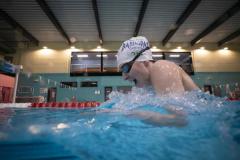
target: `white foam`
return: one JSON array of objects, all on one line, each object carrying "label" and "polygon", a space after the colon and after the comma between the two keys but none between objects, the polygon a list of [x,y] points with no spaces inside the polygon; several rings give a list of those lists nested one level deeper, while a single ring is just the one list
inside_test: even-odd
[{"label": "white foam", "polygon": [[125,94],[118,92],[112,92],[109,96],[110,100],[102,104],[104,105],[101,106],[112,104],[111,108],[116,108],[122,110],[127,110],[137,108],[142,106],[149,105],[158,107],[162,107],[170,105],[176,106],[176,108],[183,108],[191,112],[192,111],[200,111],[204,109],[208,110],[212,108],[217,108],[223,106],[225,102],[225,99],[223,98],[216,97],[205,93],[199,90],[198,91],[184,92],[186,93],[180,95],[172,93],[167,95],[160,96],[156,95],[152,88],[139,88],[133,87],[132,91],[127,94]]}]

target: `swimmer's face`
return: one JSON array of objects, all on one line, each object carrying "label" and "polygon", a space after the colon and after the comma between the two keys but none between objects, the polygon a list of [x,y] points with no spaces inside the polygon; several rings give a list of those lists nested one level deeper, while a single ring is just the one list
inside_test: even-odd
[{"label": "swimmer's face", "polygon": [[124,64],[122,66],[120,69],[121,72],[126,74],[129,73],[132,67],[132,66],[135,62],[142,54],[143,52],[150,49],[151,48],[147,47],[143,49],[136,54],[136,55],[131,61]]},{"label": "swimmer's face", "polygon": [[122,77],[123,75],[124,80],[133,81],[137,87],[143,87],[149,83],[149,72],[145,65],[144,66],[144,62],[134,62],[131,67],[130,71],[128,73],[124,72],[122,72]]}]

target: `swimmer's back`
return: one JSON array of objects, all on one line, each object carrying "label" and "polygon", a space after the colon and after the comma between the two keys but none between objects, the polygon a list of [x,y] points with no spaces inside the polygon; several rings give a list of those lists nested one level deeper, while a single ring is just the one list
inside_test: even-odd
[{"label": "swimmer's back", "polygon": [[154,88],[158,94],[178,93],[183,93],[184,91],[184,86],[183,86],[181,73],[178,66],[174,63],[166,60],[160,60],[153,63],[153,64],[151,68],[151,82]]},{"label": "swimmer's back", "polygon": [[172,93],[182,93],[185,91],[193,90],[198,88],[194,82],[192,80],[185,72],[185,71],[173,62],[172,62],[165,60],[157,60],[153,65],[151,71],[151,78],[152,84],[157,92],[157,93],[161,94]]}]

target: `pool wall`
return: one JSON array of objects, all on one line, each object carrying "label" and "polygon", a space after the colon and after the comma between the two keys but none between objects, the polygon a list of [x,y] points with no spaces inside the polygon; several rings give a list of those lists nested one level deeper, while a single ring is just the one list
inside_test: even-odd
[{"label": "pool wall", "polygon": [[[29,75],[25,74],[21,74],[19,80],[19,86],[30,86],[34,88],[33,94],[25,93],[18,93],[18,96],[37,96],[41,95],[42,96],[47,97],[47,93],[42,93],[44,89],[53,87],[57,87],[57,101],[70,101],[74,95],[78,101],[97,101],[104,102],[104,88],[108,86],[113,87],[113,90],[116,90],[118,86],[132,86],[132,84],[128,82],[123,80],[121,76],[100,76],[78,77],[70,77],[70,75],[65,73],[55,73],[53,74],[33,74]],[[192,77],[201,89],[205,85],[222,85],[222,96],[226,95],[225,88],[228,83],[231,89],[235,88],[236,83],[240,86],[240,72],[224,72],[220,73],[206,72],[197,72]],[[73,81],[77,82],[78,86],[77,88],[61,88],[59,84],[63,81]],[[98,81],[98,87],[80,87],[80,81]],[[96,91],[100,91],[100,94],[96,94],[95,95]]]}]

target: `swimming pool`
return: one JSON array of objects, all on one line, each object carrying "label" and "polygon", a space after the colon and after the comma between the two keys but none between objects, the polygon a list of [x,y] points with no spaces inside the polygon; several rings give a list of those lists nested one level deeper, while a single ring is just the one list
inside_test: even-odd
[{"label": "swimming pool", "polygon": [[[110,100],[97,109],[42,109],[30,108],[26,109],[2,108],[0,112],[0,155],[1,159],[69,159],[92,159],[96,160],[105,159],[167,159],[191,159],[200,160],[204,159],[219,160],[223,159],[236,160],[240,158],[240,102],[230,102],[202,93],[188,93],[181,98],[176,96],[172,97],[154,98],[152,94],[141,90],[137,90],[130,94],[113,93]],[[167,113],[161,106],[165,105],[170,103],[185,111],[188,123],[182,127],[157,126],[145,123],[140,119],[129,117],[122,113],[126,111],[138,109],[145,110],[150,110],[156,112]],[[119,112],[113,113],[109,113],[101,112],[102,108],[117,108]]]}]

